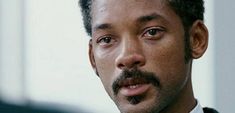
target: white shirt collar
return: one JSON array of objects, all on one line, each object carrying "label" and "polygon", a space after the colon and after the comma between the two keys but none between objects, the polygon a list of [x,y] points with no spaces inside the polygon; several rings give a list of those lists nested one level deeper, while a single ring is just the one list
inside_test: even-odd
[{"label": "white shirt collar", "polygon": [[204,113],[203,110],[203,109],[198,101],[197,100],[197,104],[194,108],[190,113]]}]

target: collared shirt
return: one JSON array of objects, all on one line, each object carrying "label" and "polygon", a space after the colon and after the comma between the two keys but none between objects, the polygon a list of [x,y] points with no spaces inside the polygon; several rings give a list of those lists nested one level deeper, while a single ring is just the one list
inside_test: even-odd
[{"label": "collared shirt", "polygon": [[195,107],[190,113],[204,113],[203,110],[203,109],[197,100],[197,105]]}]

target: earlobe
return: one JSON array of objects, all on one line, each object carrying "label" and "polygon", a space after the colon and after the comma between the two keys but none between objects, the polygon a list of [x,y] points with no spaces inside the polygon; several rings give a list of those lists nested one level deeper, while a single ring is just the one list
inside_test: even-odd
[{"label": "earlobe", "polygon": [[98,75],[98,71],[97,70],[94,56],[92,43],[92,39],[90,39],[89,44],[89,59],[92,67],[96,74]]},{"label": "earlobe", "polygon": [[204,21],[198,20],[196,21],[195,21],[191,28],[190,33],[190,44],[192,52],[191,55],[192,53],[192,58],[196,59],[201,57],[205,52],[207,48],[208,44],[208,32],[207,28],[203,22]]}]

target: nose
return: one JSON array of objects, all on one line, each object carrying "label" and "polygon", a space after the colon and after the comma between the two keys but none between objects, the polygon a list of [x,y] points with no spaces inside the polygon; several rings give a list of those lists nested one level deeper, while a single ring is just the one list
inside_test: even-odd
[{"label": "nose", "polygon": [[142,48],[137,42],[133,41],[128,41],[123,44],[122,45],[120,54],[118,56],[115,61],[117,67],[122,70],[125,69],[130,69],[144,66],[146,61],[144,56],[143,53]]}]

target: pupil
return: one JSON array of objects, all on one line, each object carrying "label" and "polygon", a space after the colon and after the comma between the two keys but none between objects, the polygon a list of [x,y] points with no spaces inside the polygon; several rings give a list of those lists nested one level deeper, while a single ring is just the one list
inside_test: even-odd
[{"label": "pupil", "polygon": [[110,41],[110,38],[106,37],[105,39],[104,37],[104,42],[107,43],[111,42]]},{"label": "pupil", "polygon": [[155,35],[157,31],[154,29],[153,29],[149,31],[150,36],[151,35]]}]

